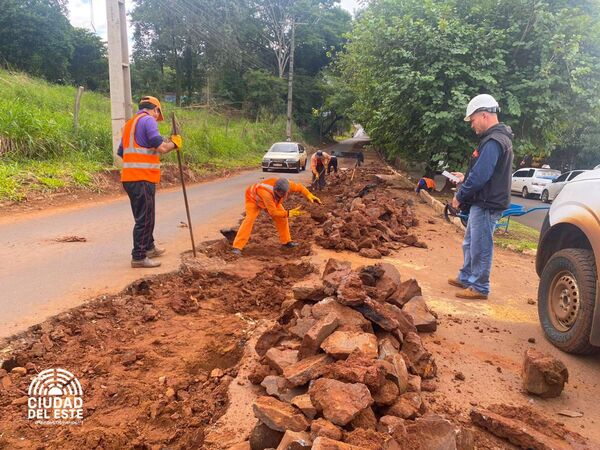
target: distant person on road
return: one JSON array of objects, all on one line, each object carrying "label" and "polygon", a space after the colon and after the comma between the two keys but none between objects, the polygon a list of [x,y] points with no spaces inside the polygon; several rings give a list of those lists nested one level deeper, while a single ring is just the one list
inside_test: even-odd
[{"label": "distant person on road", "polygon": [[330,158],[327,168],[327,172],[328,176],[332,171],[337,174],[338,170],[338,160],[336,156],[332,155]]},{"label": "distant person on road", "polygon": [[511,180],[513,157],[512,143],[513,135],[512,130],[503,123],[499,123],[497,114],[500,110],[498,103],[491,95],[482,94],[473,98],[468,104],[464,120],[470,122],[471,127],[480,139],[479,143],[472,156],[466,175],[459,172],[453,172],[460,180],[461,184],[452,201],[452,207],[459,209],[462,204],[467,203],[471,205],[463,243],[463,251],[464,261],[457,278],[448,279],[449,284],[463,289],[455,295],[460,298],[471,299],[487,299],[490,291],[490,284],[489,280],[493,255],[493,235],[496,224],[502,213],[510,204]]},{"label": "distant person on road", "polygon": [[417,186],[415,190],[417,194],[422,190],[427,190],[425,191],[430,192],[436,188],[436,184],[434,180],[434,179],[427,177],[423,177],[418,181]]},{"label": "distant person on road", "polygon": [[359,167],[363,164],[364,164],[364,154],[362,150],[359,150],[356,156],[357,159],[356,166]]},{"label": "distant person on road", "polygon": [[319,190],[325,189],[326,181],[326,168],[328,167],[331,156],[327,153],[320,150],[311,156],[311,169],[313,176],[311,186],[315,186]]},{"label": "distant person on road", "polygon": [[160,181],[160,155],[182,147],[182,138],[178,135],[172,135],[169,142],[165,142],[159,133],[157,121],[164,120],[159,100],[155,97],[145,96],[140,100],[139,109],[135,116],[126,123],[123,129],[123,136],[118,151],[119,156],[123,157],[123,167],[121,173],[121,179],[123,186],[129,197],[135,224],[133,230],[133,245],[131,265],[134,268],[151,268],[161,266],[160,262],[151,259],[162,255],[166,251],[155,246],[153,233],[155,222],[155,198],[156,186]]},{"label": "distant person on road", "polygon": [[285,247],[290,248],[297,247],[297,243],[292,241],[289,226],[289,217],[294,217],[304,214],[300,207],[288,210],[283,207],[283,201],[287,199],[290,193],[302,193],[311,203],[316,202],[321,204],[321,200],[310,192],[307,188],[300,184],[290,181],[285,178],[271,178],[249,186],[245,193],[245,203],[246,215],[237,232],[233,245],[233,252],[236,256],[241,254],[251,235],[254,222],[262,210],[266,210],[273,220],[279,235],[281,244]]}]

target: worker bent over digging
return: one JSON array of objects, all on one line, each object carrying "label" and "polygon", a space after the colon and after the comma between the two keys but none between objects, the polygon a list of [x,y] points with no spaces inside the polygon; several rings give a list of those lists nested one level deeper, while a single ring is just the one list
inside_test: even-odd
[{"label": "worker bent over digging", "polygon": [[138,113],[124,125],[121,145],[117,153],[123,158],[123,168],[121,172],[121,179],[123,186],[129,197],[135,222],[133,230],[133,245],[131,266],[135,268],[149,268],[161,266],[160,262],[150,259],[161,255],[166,251],[155,246],[153,234],[155,222],[155,196],[156,186],[160,181],[160,154],[165,154],[175,149],[181,148],[182,138],[178,135],[172,135],[169,142],[164,142],[158,130],[157,121],[162,121],[163,117],[160,102],[154,97],[146,96],[141,99]]},{"label": "worker bent over digging", "polygon": [[292,182],[285,178],[271,178],[252,185],[247,188],[245,195],[245,204],[246,214],[233,243],[233,253],[238,256],[249,240],[255,220],[262,210],[266,210],[273,220],[279,234],[281,244],[290,249],[299,245],[291,240],[288,218],[302,215],[301,206],[287,211],[283,206],[283,201],[288,197],[289,193],[302,193],[309,201],[321,204],[321,200],[311,193],[307,188],[300,184]]},{"label": "worker bent over digging", "polygon": [[317,189],[321,190],[325,187],[326,181],[326,170],[330,162],[331,156],[325,152],[320,150],[311,156],[311,169],[313,176],[312,182],[311,186],[315,186]]}]

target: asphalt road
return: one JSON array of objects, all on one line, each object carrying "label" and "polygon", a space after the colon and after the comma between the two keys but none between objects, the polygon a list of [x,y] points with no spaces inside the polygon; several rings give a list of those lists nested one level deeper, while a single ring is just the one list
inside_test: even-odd
[{"label": "asphalt road", "polygon": [[[177,189],[158,191],[155,236],[158,246],[167,248],[167,254],[161,258],[162,266],[157,269],[131,269],[130,264],[132,216],[127,195],[109,201],[71,208],[55,209],[18,217],[0,217],[0,338],[9,336],[95,296],[118,291],[142,276],[173,271],[180,266],[180,253],[190,249],[189,229],[179,226],[187,220],[181,191]],[[261,179],[281,175],[273,173],[264,173],[260,170],[244,172],[231,177],[188,187],[188,196],[196,242],[220,237],[219,229],[236,224],[244,208],[244,193],[247,186]],[[284,174],[291,179],[310,183],[310,168],[305,172]],[[56,238],[73,235],[86,238],[86,242],[60,243]],[[356,140],[352,139],[336,145],[335,150],[349,151]],[[340,158],[340,164],[344,166],[344,158]]]},{"label": "asphalt road", "polygon": [[[534,211],[523,216],[510,219],[536,229],[540,231],[547,212],[547,210],[537,210],[539,211]],[[511,201],[513,203],[522,205],[528,209],[539,207],[548,207],[551,205],[542,202],[538,199],[525,199],[518,195],[513,195]]]}]

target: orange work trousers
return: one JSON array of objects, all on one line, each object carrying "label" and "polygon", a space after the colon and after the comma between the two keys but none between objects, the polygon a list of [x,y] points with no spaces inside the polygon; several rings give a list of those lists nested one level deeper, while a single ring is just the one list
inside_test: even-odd
[{"label": "orange work trousers", "polygon": [[[242,250],[245,246],[250,238],[255,220],[259,215],[262,209],[256,205],[255,201],[246,198],[245,206],[246,214],[244,219],[240,226],[232,247]],[[291,241],[291,236],[289,226],[289,222],[287,217],[271,217],[279,234],[280,242],[282,244],[286,244]]]}]

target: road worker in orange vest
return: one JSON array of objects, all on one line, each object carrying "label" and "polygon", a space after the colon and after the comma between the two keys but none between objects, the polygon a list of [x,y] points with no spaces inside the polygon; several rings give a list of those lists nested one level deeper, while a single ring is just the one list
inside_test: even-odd
[{"label": "road worker in orange vest", "polygon": [[315,185],[314,186],[321,190],[325,187],[326,182],[325,178],[326,170],[329,164],[331,157],[328,153],[319,150],[311,156],[311,169],[313,176],[312,182],[311,186]]},{"label": "road worker in orange vest", "polygon": [[160,155],[182,147],[182,138],[178,135],[172,135],[169,141],[164,141],[163,137],[159,134],[157,121],[164,121],[160,102],[156,97],[146,96],[140,100],[139,109],[135,116],[125,123],[121,144],[118,153],[123,159],[123,167],[121,173],[121,179],[123,186],[129,197],[135,222],[133,230],[133,245],[131,265],[134,268],[151,268],[160,266],[161,262],[151,259],[162,255],[166,251],[155,246],[153,233],[155,222],[155,198],[156,186],[160,181]]},{"label": "road worker in orange vest", "polygon": [[321,200],[310,192],[307,188],[300,184],[290,181],[285,178],[271,178],[252,185],[247,188],[245,195],[245,204],[246,214],[233,243],[233,251],[234,255],[240,255],[250,237],[254,222],[262,210],[266,210],[273,220],[279,235],[281,244],[288,248],[293,248],[299,245],[291,240],[288,218],[304,214],[300,207],[288,210],[283,207],[283,202],[290,193],[301,193],[311,202],[322,204]]}]

